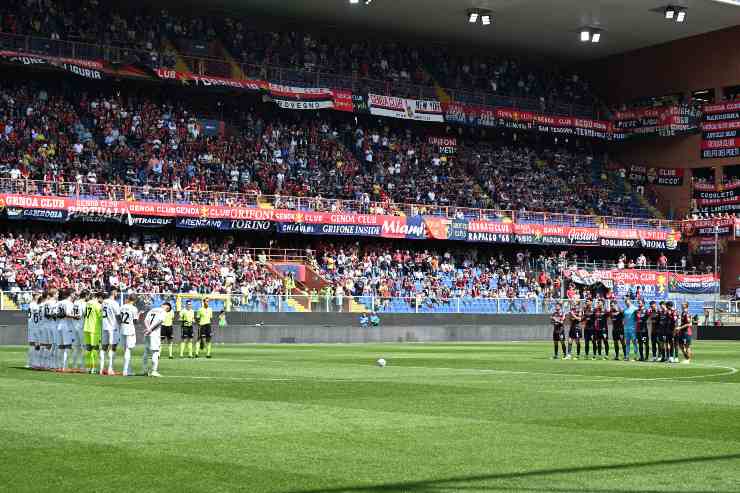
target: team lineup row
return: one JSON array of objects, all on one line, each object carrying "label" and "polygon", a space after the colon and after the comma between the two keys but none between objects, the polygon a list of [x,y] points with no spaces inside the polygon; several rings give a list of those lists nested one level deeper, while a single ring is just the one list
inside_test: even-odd
[{"label": "team lineup row", "polygon": [[[78,294],[72,289],[52,290],[36,295],[28,308],[28,341],[27,368],[106,375],[115,375],[114,362],[119,344],[124,348],[123,376],[132,376],[131,354],[137,343],[136,324],[142,315],[136,305],[136,296],[129,296],[121,307],[117,301],[118,291],[114,289],[109,294],[84,292]],[[172,357],[172,336],[175,313],[171,304],[165,301],[160,307],[149,310],[143,317],[144,339],[143,374],[158,377],[160,351],[162,339],[170,342],[170,357]],[[208,299],[204,299],[201,307],[195,312],[189,299],[179,314],[182,331],[181,356],[183,347],[187,344],[191,357],[193,349],[194,323],[198,324],[198,339],[207,351],[206,357],[210,358],[212,349],[212,334],[211,323],[214,311],[208,306]],[[197,357],[201,344],[195,344]],[[106,368],[106,354],[109,362]]]},{"label": "team lineup row", "polygon": [[[624,360],[629,361],[631,345],[633,350],[633,360],[648,361],[652,353],[652,361],[679,363],[679,350],[684,358],[683,363],[689,363],[692,356],[692,326],[693,320],[689,312],[688,303],[684,303],[680,315],[671,301],[650,302],[647,309],[641,299],[636,305],[627,297],[624,308],[613,302],[608,310],[600,302],[587,301],[582,309],[579,304],[574,304],[568,313],[564,313],[561,304],[557,304],[551,318],[553,326],[554,359],[558,359],[559,345],[562,350],[563,359],[578,359],[581,354],[581,339],[584,339],[585,355],[587,359],[591,348],[592,359],[599,357],[607,359],[609,355],[609,336],[608,321],[611,321],[615,360],[619,360],[619,350],[621,345]],[[576,345],[576,356],[572,355],[572,346]],[[569,327],[566,350],[566,324]]]}]

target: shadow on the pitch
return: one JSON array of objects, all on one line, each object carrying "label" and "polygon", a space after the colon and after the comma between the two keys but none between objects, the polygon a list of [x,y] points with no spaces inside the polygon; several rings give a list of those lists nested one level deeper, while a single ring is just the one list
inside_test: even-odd
[{"label": "shadow on the pitch", "polygon": [[[553,475],[603,471],[626,470],[683,464],[694,464],[698,463],[740,459],[740,453],[712,456],[703,456],[642,462],[546,469],[538,469],[530,471],[481,475],[462,476],[424,481],[413,481],[381,484],[377,485],[335,487],[316,489],[299,489],[291,490],[285,493],[349,493],[353,492],[372,493],[395,492],[403,491],[409,493],[436,493],[440,491],[462,491],[466,490],[485,491],[496,491],[511,490],[513,486],[500,487],[493,485],[477,485],[473,483],[500,480],[514,480],[532,477],[545,477]],[[559,492],[566,492],[575,490],[547,488],[522,488],[518,486],[514,489],[521,491],[544,492],[550,491]],[[595,488],[590,491],[601,493],[621,493],[625,490]],[[731,490],[712,490],[710,491],[696,491],[693,493],[732,493]],[[655,493],[655,490],[629,490],[635,493]]]}]

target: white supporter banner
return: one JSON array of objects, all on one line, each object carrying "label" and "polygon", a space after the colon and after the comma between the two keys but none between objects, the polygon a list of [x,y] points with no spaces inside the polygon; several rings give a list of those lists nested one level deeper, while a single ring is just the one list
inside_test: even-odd
[{"label": "white supporter banner", "polygon": [[435,122],[444,122],[444,116],[441,105],[438,101],[418,100],[372,94],[368,94],[368,103],[371,114],[381,116],[411,120]]}]

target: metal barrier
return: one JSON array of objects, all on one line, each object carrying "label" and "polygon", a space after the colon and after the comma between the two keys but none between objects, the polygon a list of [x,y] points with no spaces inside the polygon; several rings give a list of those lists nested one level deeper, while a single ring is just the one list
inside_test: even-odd
[{"label": "metal barrier", "polygon": [[636,265],[631,267],[625,266],[619,268],[618,263],[611,261],[580,261],[570,262],[566,265],[566,269],[581,269],[589,271],[598,270],[624,269],[645,270],[676,273],[683,274],[690,274],[697,273],[691,268],[683,267],[679,264],[669,264],[662,266],[655,264]]},{"label": "metal barrier", "polygon": [[[279,313],[357,313],[374,312],[378,313],[437,314],[548,314],[553,312],[557,304],[561,304],[566,314],[574,304],[583,305],[583,300],[529,298],[476,298],[466,297],[430,298],[420,294],[401,298],[372,296],[328,295],[321,293],[310,295],[268,295],[252,293],[135,293],[136,305],[142,312],[169,302],[175,311],[180,311],[189,300],[194,310],[198,310],[206,297],[214,313],[226,312]],[[724,325],[740,322],[740,305],[737,301],[719,300],[716,304],[712,301],[690,300],[683,298],[670,298],[678,308],[685,301],[689,302],[691,314],[699,316],[700,322],[705,319],[714,322],[714,313]],[[33,297],[33,292],[21,292],[5,291],[0,294],[0,310],[26,310]],[[122,305],[128,295],[120,293],[118,300]],[[610,301],[605,301],[605,308],[610,309]],[[618,303],[623,307],[623,299]]]},{"label": "metal barrier", "polygon": [[659,229],[669,231],[679,231],[681,222],[668,220],[601,216],[544,212],[518,212],[506,210],[479,209],[449,206],[387,202],[366,202],[350,200],[286,196],[276,196],[248,193],[184,190],[176,190],[172,188],[161,188],[67,182],[53,182],[3,178],[0,182],[0,193],[67,197],[75,199],[86,199],[153,202],[264,208],[317,212],[399,215],[411,216],[418,215],[440,216],[450,219],[464,219],[506,223],[535,224],[582,227],[605,227],[635,229]]}]

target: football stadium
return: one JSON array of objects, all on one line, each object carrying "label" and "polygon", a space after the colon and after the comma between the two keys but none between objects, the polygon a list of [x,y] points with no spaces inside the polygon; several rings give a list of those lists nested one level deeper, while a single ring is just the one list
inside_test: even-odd
[{"label": "football stadium", "polygon": [[481,493],[485,492],[740,493],[740,49],[740,0],[343,0],[1,0],[0,10],[0,492]]}]

